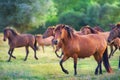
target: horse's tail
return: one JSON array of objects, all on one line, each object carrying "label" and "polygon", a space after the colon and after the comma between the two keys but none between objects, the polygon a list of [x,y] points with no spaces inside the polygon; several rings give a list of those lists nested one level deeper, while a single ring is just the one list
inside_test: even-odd
[{"label": "horse's tail", "polygon": [[39,49],[37,45],[37,43],[36,36],[35,37],[35,41],[34,46],[36,50],[40,50]]},{"label": "horse's tail", "polygon": [[113,72],[111,67],[110,66],[108,58],[108,54],[107,47],[103,55],[103,63],[105,68],[108,73],[112,73]]}]

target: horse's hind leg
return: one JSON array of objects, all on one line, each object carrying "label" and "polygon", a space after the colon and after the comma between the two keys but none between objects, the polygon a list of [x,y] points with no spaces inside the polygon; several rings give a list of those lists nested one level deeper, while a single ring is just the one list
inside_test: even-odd
[{"label": "horse's hind leg", "polygon": [[102,62],[102,61],[98,64],[100,65],[99,68],[100,72],[99,70],[99,74],[102,74],[102,64],[101,66]]},{"label": "horse's hind leg", "polygon": [[100,56],[99,54],[98,56],[97,52],[95,55],[94,53],[94,57],[97,62],[98,65],[97,66],[95,70],[95,75],[99,75],[98,74],[98,69],[100,69],[100,72],[99,73],[102,74],[102,68],[101,64],[103,60],[102,59]]},{"label": "horse's hind leg", "polygon": [[44,49],[44,45],[42,45],[43,53],[45,52]]},{"label": "horse's hind leg", "polygon": [[67,74],[69,74],[69,73],[65,68],[64,70],[63,63],[63,62],[67,60],[69,57],[68,57],[64,55],[60,62],[60,66],[61,66],[63,72]]},{"label": "horse's hind leg", "polygon": [[34,50],[34,57],[37,61],[38,59],[36,55],[36,48],[33,46],[30,47]]},{"label": "horse's hind leg", "polygon": [[95,71],[95,75],[98,75],[98,68],[100,70],[99,73],[102,74],[102,65],[101,67],[102,60],[98,62],[98,66],[97,66]]},{"label": "horse's hind leg", "polygon": [[28,46],[24,47],[26,48],[26,56],[24,60],[25,61],[26,61],[29,53],[28,47],[29,48]]}]

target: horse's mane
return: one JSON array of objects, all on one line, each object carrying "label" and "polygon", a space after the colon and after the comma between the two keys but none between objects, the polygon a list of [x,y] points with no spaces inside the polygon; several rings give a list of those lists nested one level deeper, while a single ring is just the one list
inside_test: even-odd
[{"label": "horse's mane", "polygon": [[57,25],[56,26],[55,31],[58,30],[60,30],[64,28],[67,32],[68,33],[68,37],[71,38],[72,34],[73,34],[74,30],[71,26],[63,24],[59,24]]},{"label": "horse's mane", "polygon": [[16,36],[17,35],[18,35],[20,34],[16,31],[18,30],[14,30],[16,29],[10,27],[6,27],[4,30],[4,31],[9,30],[13,33],[12,34]]},{"label": "horse's mane", "polygon": [[97,26],[93,27],[93,29],[101,32],[105,32],[104,31],[101,27]]},{"label": "horse's mane", "polygon": [[96,33],[96,31],[92,28],[89,26],[85,26],[80,29],[81,31],[85,29],[86,28],[90,30],[92,34],[93,33]]}]

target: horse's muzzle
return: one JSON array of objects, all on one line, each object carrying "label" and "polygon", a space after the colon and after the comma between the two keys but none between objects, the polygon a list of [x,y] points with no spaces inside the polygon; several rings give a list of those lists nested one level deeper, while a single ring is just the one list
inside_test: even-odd
[{"label": "horse's muzzle", "polygon": [[57,45],[58,43],[58,41],[54,39],[53,42],[53,44]]},{"label": "horse's muzzle", "polygon": [[4,41],[6,41],[5,37],[3,40]]}]

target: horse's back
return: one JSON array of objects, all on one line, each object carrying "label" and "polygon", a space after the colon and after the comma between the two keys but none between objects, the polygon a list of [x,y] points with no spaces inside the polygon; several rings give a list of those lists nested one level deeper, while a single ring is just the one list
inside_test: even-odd
[{"label": "horse's back", "polygon": [[28,46],[30,46],[34,44],[35,42],[35,37],[31,34],[21,34],[17,36],[16,36],[14,40],[14,44],[15,43],[17,47]]},{"label": "horse's back", "polygon": [[[107,43],[105,39],[101,36],[97,34],[91,34],[87,35],[81,35],[79,38],[78,42],[75,44],[79,46],[79,50],[81,51],[77,51],[80,53],[78,53],[79,57],[84,57],[82,58],[87,57],[88,57],[96,53],[96,52],[100,53],[100,52],[105,50],[107,45]],[[75,42],[77,40],[76,38]]]}]

